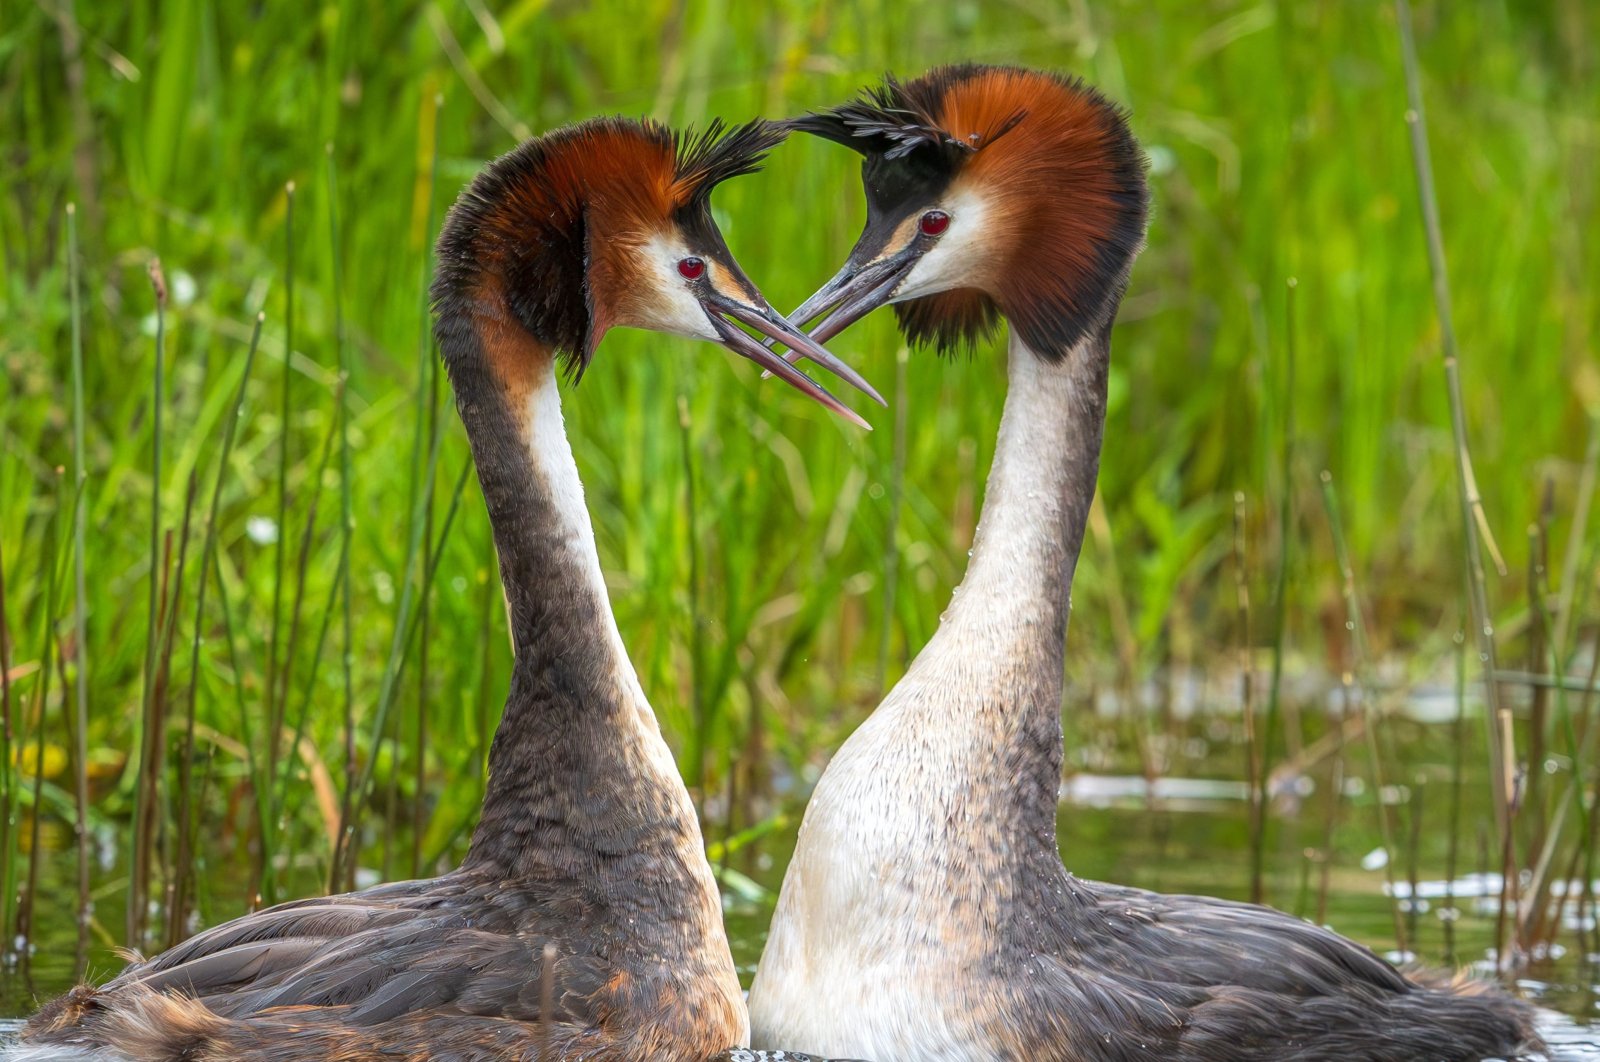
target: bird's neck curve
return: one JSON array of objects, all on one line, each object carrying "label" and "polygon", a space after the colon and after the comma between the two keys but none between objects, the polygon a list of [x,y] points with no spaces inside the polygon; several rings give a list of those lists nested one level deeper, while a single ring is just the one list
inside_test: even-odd
[{"label": "bird's neck curve", "polygon": [[941,638],[977,636],[998,648],[1052,657],[1054,688],[1059,690],[1072,582],[1096,482],[1104,422],[1107,355],[1103,337],[1087,338],[1057,361],[1045,360],[1014,335],[1009,345],[1007,393],[968,568],[940,625]]},{"label": "bird's neck curve", "polygon": [[[1065,646],[1072,582],[1095,489],[1104,423],[1108,358],[1108,331],[1099,329],[1057,359],[1042,358],[1013,333],[1009,348],[1008,390],[970,563],[934,635],[884,705],[895,729],[937,739],[918,743],[933,749],[934,769],[958,781],[949,794],[990,836],[990,849],[1058,862],[1056,820],[1062,753],[1061,708]],[[969,841],[986,846],[981,835]]]},{"label": "bird's neck curve", "polygon": [[1104,427],[1108,358],[1108,334],[1099,329],[1054,361],[1040,356],[1013,333],[1008,352],[1008,390],[969,568],[927,653],[945,653],[987,670],[989,688],[949,700],[952,724],[970,726],[977,741],[992,743],[991,768],[1007,773],[1019,821],[1054,854],[1057,849],[1055,828],[1062,755],[1061,709],[1065,647],[1072,583],[1095,490]]},{"label": "bird's neck curve", "polygon": [[490,516],[508,608],[515,655],[510,693],[491,747],[487,791],[467,861],[513,876],[631,877],[647,870],[649,880],[674,879],[687,906],[697,890],[716,902],[694,809],[620,637],[610,607],[574,457],[565,432],[553,354],[496,301],[478,302],[441,319],[438,332]]}]

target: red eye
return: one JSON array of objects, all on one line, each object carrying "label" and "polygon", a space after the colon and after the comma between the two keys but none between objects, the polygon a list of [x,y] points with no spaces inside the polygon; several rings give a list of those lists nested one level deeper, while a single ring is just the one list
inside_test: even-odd
[{"label": "red eye", "polygon": [[698,279],[705,274],[705,264],[702,258],[692,256],[681,259],[677,266],[678,270],[683,277],[690,280]]},{"label": "red eye", "polygon": [[930,210],[921,217],[919,225],[921,232],[930,236],[936,236],[942,234],[948,227],[950,220],[949,214],[940,210]]}]

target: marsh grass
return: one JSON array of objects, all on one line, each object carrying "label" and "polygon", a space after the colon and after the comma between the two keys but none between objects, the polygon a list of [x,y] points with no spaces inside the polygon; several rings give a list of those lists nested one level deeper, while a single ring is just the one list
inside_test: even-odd
[{"label": "marsh grass", "polygon": [[[626,11],[605,5],[250,5],[138,0],[63,17],[26,5],[0,25],[0,96],[8,153],[0,181],[0,918],[12,942],[22,888],[43,860],[78,859],[91,878],[73,889],[101,970],[110,944],[168,942],[257,902],[352,886],[361,871],[431,873],[462,855],[511,658],[486,518],[428,334],[425,291],[437,218],[482,162],[532,130],[607,111],[686,122],[824,107],[880,74],[960,59],[1023,62],[1081,73],[1127,104],[1149,154],[1157,213],[1117,330],[1095,532],[1074,586],[1068,763],[1156,775],[1182,768],[1248,777],[1248,891],[1293,906],[1281,877],[1296,874],[1309,908],[1312,869],[1276,817],[1272,777],[1300,772],[1326,787],[1362,771],[1346,740],[1366,742],[1371,792],[1318,823],[1317,910],[1369,824],[1381,823],[1392,876],[1414,863],[1469,863],[1484,818],[1469,753],[1496,742],[1489,867],[1506,866],[1508,939],[1530,955],[1593,912],[1594,847],[1595,465],[1597,261],[1579,234],[1595,231],[1600,77],[1581,45],[1596,29],[1588,4],[1418,6],[1413,35],[1389,5],[1204,3],[1151,13],[1147,4],[777,5]],[[810,778],[930,635],[964,565],[1005,383],[998,341],[965,360],[902,354],[886,313],[855,328],[837,348],[873,380],[894,380],[895,409],[856,433],[708,347],[618,332],[564,403],[620,628],[710,825],[725,883],[760,894],[738,865],[797,811]],[[793,306],[842,260],[862,220],[856,161],[821,141],[780,146],[766,171],[719,190],[715,210],[732,247],[775,305]],[[1442,676],[1470,712],[1427,763],[1397,763],[1386,749],[1406,687]],[[1159,724],[1133,699],[1219,670],[1225,754],[1198,764],[1175,752],[1194,729],[1161,701]],[[1281,683],[1321,672],[1341,708],[1273,721]],[[30,843],[52,815],[75,822],[75,856]],[[1383,802],[1419,776],[1452,779],[1420,808]],[[1516,770],[1551,771],[1512,815]],[[1101,688],[1117,692],[1118,719],[1078,710]],[[1555,681],[1538,715],[1517,716],[1532,681]],[[156,254],[166,266],[164,300],[139,273]],[[1512,552],[1502,577],[1487,549],[1497,536]],[[1494,653],[1542,674],[1502,677]],[[1461,615],[1473,648],[1456,681]],[[128,857],[101,870],[106,833]],[[1539,524],[1526,548],[1504,530]],[[66,747],[69,775],[46,767]]]},{"label": "marsh grass", "polygon": [[184,731],[177,762],[177,811],[175,825],[177,852],[168,884],[167,911],[167,939],[169,947],[182,940],[187,922],[194,872],[193,859],[196,843],[194,764],[202,633],[207,615],[206,598],[216,556],[220,505],[236,434],[261,337],[264,315],[258,312],[240,374],[235,400],[225,419],[210,500],[204,520],[200,572],[195,591],[195,617],[191,633]]},{"label": "marsh grass", "polygon": [[[1378,706],[1368,658],[1365,618],[1357,587],[1355,571],[1346,542],[1338,497],[1331,472],[1323,470],[1319,476],[1323,504],[1338,570],[1344,614],[1343,628],[1349,643],[1349,666],[1341,677],[1346,711],[1352,691],[1362,706],[1364,723],[1362,730],[1368,755],[1368,766],[1373,789],[1379,798],[1375,802],[1378,829],[1386,857],[1383,863],[1385,881],[1392,903],[1396,948],[1402,953],[1408,953],[1416,933],[1407,931],[1395,886],[1394,868],[1400,854],[1395,839],[1395,827],[1389,805],[1382,795],[1387,791],[1386,765],[1380,739],[1382,712]],[[1409,861],[1414,871],[1419,819],[1414,819]],[[1410,895],[1417,896],[1413,872]]]},{"label": "marsh grass", "polygon": [[[78,863],[76,920],[78,928],[75,972],[80,972],[87,961],[89,922],[91,913],[87,759],[89,647],[87,643],[86,622],[88,603],[86,526],[83,493],[87,479],[85,466],[82,326],[76,205],[69,202],[65,208],[66,224],[67,284],[70,321],[74,498],[73,515],[74,638],[73,653],[76,662],[74,681],[73,773],[74,777],[74,828]],[[6,666],[4,649],[0,646],[0,669]]]}]

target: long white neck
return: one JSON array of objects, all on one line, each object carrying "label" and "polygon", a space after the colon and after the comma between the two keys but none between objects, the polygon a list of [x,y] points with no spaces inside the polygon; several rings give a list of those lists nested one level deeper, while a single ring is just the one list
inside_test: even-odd
[{"label": "long white neck", "polygon": [[[1059,364],[1049,364],[1013,337],[1009,351],[1008,390],[970,562],[935,635],[913,665],[913,672],[949,659],[1030,661],[1039,665],[1049,688],[1037,692],[1060,700],[1064,636],[1072,581],[1097,472],[1104,411],[1104,363],[1086,345],[1074,350]],[[950,697],[945,706],[956,715],[978,707],[970,698]]]},{"label": "long white neck", "polygon": [[[811,844],[882,853],[885,845],[904,845],[901,859],[938,862],[938,871],[1006,878],[1043,859],[1059,867],[1055,829],[1062,747],[1060,712],[1071,583],[1095,487],[1104,418],[1108,348],[1103,335],[1087,340],[1050,362],[1013,337],[1009,352],[1009,385],[971,562],[934,636],[878,709],[846,743],[825,772],[808,812],[797,859],[804,859]],[[874,808],[883,808],[883,821],[869,821]]]},{"label": "long white neck", "polygon": [[975,816],[993,815],[1005,847],[1056,860],[1055,824],[1062,751],[1060,712],[1071,585],[1096,482],[1105,410],[1106,350],[1103,338],[1089,338],[1052,364],[1013,336],[1009,349],[1008,390],[969,568],[935,634],[880,710],[906,730],[938,733],[934,758],[966,783],[956,798]]},{"label": "long white neck", "polygon": [[[948,1017],[931,983],[903,983],[883,997],[884,966],[924,971],[964,969],[992,953],[993,935],[1032,909],[1063,872],[1055,832],[1062,748],[1060,713],[1070,586],[1095,486],[1103,427],[1108,350],[1102,334],[1047,362],[1013,336],[1009,353],[1009,386],[971,563],[934,636],[879,707],[838,751],[810,800],[750,997],[752,1023],[758,1045],[804,1041],[822,1050],[903,1057],[902,1027]],[[968,1050],[938,1051],[935,1036],[918,1057],[975,1058]]]}]

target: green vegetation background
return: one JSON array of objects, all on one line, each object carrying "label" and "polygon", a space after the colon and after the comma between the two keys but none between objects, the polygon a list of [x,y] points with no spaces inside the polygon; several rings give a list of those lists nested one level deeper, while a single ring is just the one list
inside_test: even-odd
[{"label": "green vegetation background", "polygon": [[[433,376],[423,292],[438,217],[482,163],[525,137],[595,113],[649,115],[678,124],[784,115],[837,102],[880,75],[962,60],[1038,65],[1081,74],[1127,105],[1151,163],[1154,221],[1116,332],[1102,502],[1076,588],[1070,671],[1079,686],[1136,682],[1170,663],[1220,671],[1238,664],[1232,550],[1236,491],[1244,494],[1244,553],[1261,641],[1285,491],[1291,503],[1287,644],[1300,667],[1344,666],[1343,604],[1317,474],[1333,473],[1376,652],[1422,671],[1449,654],[1465,608],[1449,412],[1411,159],[1395,15],[1387,2],[1327,2],[597,3],[0,0],[0,534],[16,740],[46,733],[42,795],[56,823],[72,821],[72,683],[86,665],[91,819],[125,855],[143,723],[152,486],[165,530],[181,526],[190,475],[199,483],[188,569],[179,590],[157,806],[163,823],[175,808],[203,517],[256,313],[266,315],[216,525],[222,580],[203,617],[197,704],[202,879],[257,861],[262,893],[281,898],[325,879],[345,759],[338,512],[348,491],[352,745],[375,779],[362,862],[401,875],[459,855],[481,794],[481,765],[510,660],[485,518],[470,475],[431,580],[408,544],[445,526],[468,453],[446,393],[439,396],[437,464],[429,461]],[[953,364],[899,350],[886,313],[833,344],[892,399],[863,434],[708,345],[614,333],[565,405],[620,625],[686,774],[730,828],[758,825],[822,762],[931,632],[964,562],[1004,393],[1001,348]],[[1526,620],[1527,533],[1550,484],[1550,555],[1563,556],[1600,380],[1596,361],[1600,14],[1582,0],[1542,4],[1422,2],[1416,20],[1478,485],[1510,574],[1491,577],[1491,601],[1511,628]],[[731,246],[774,305],[794,306],[843,260],[864,214],[852,157],[800,137],[776,149],[766,170],[720,190],[716,210]],[[73,203],[81,245],[86,479],[74,492],[65,218]],[[87,644],[73,635],[70,521],[75,498],[86,515]],[[145,267],[157,255],[169,284],[164,391],[153,395],[155,309]],[[100,943],[120,940],[125,867],[97,869]],[[347,347],[351,477],[322,456],[337,432],[341,313]],[[307,742],[264,780],[273,687],[286,728],[303,718]],[[201,887],[206,921],[236,912],[245,893]],[[292,340],[286,268],[287,182],[295,183]],[[40,708],[46,624],[58,635],[57,678]],[[13,751],[23,811],[32,799],[33,753]],[[163,406],[161,479],[151,483],[155,397]],[[278,528],[280,445],[287,432],[287,522]],[[286,665],[287,626],[297,597],[302,620]]]}]

